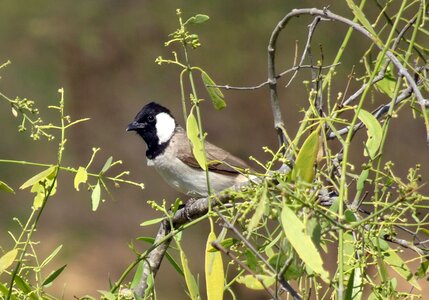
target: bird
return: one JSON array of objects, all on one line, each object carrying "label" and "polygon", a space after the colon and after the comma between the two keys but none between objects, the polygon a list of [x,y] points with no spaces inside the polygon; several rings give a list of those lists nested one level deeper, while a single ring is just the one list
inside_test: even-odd
[{"label": "bird", "polygon": [[164,180],[172,187],[181,193],[191,197],[207,197],[212,192],[218,193],[233,186],[248,181],[247,177],[240,172],[243,170],[250,167],[241,159],[234,156],[225,150],[212,144],[207,141],[204,142],[204,147],[208,164],[208,174],[210,186],[210,193],[207,184],[206,172],[202,169],[193,155],[191,143],[187,136],[185,129],[178,124],[169,109],[155,102],[150,102],[142,108],[131,123],[127,126],[126,131],[135,131],[145,142],[147,146],[146,155],[148,166],[154,167]]}]

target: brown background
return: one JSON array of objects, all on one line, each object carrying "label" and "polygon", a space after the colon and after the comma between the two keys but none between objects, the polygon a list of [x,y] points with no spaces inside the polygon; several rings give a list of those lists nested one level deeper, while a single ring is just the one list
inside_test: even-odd
[{"label": "brown background", "polygon": [[[254,85],[266,80],[266,48],[271,31],[280,19],[293,8],[331,5],[330,9],[351,18],[345,4],[339,1],[195,1],[105,1],[58,1],[48,0],[20,1],[6,0],[0,6],[0,62],[10,59],[13,63],[1,72],[0,91],[12,97],[18,96],[35,99],[45,120],[55,122],[55,116],[44,107],[58,103],[58,88],[65,87],[66,110],[74,119],[88,116],[92,120],[69,130],[64,164],[72,166],[86,165],[94,145],[102,148],[95,162],[98,171],[110,154],[124,163],[111,172],[124,169],[131,171],[130,179],[145,182],[145,190],[125,185],[113,192],[114,199],[107,197],[97,212],[91,212],[90,195],[87,191],[76,192],[73,188],[73,176],[60,173],[58,194],[50,200],[36,235],[41,244],[37,246],[43,258],[60,244],[64,245],[60,256],[45,270],[46,274],[67,262],[66,270],[49,291],[58,296],[64,292],[65,299],[86,294],[97,295],[97,290],[108,289],[109,278],[114,282],[134,257],[126,245],[139,236],[153,236],[158,226],[140,228],[139,223],[159,215],[146,204],[147,200],[171,202],[180,195],[166,185],[154,171],[146,167],[144,142],[134,135],[125,133],[126,126],[145,103],[152,100],[168,105],[182,124],[178,70],[175,66],[158,66],[153,62],[157,56],[170,57],[171,48],[162,46],[177,25],[175,9],[181,7],[185,17],[204,12],[212,18],[209,22],[193,28],[200,36],[203,47],[191,53],[192,64],[202,66],[218,84]],[[262,150],[262,146],[277,147],[273,128],[267,88],[252,92],[225,92],[228,108],[221,112],[215,112],[207,102],[203,106],[203,121],[209,140],[244,158],[252,155],[263,162],[269,158]],[[394,159],[399,175],[405,176],[407,169],[419,162],[423,164],[423,174],[427,176],[427,152],[422,121],[412,119],[408,111],[393,122],[386,150],[386,159]],[[3,133],[0,142],[0,158],[54,163],[57,143],[32,142],[25,134],[17,134],[18,121],[13,117],[6,102],[0,100],[0,117]],[[32,197],[28,191],[17,191],[16,196],[0,193],[0,244],[5,251],[12,246],[11,238],[5,233],[9,230],[17,234],[18,228],[12,217],[16,216],[22,221],[27,218]],[[304,69],[289,88],[280,90],[280,99],[288,133],[293,136],[303,115],[301,111],[307,104],[307,91],[301,81],[310,79],[310,72]],[[280,38],[277,71],[292,67],[295,40],[304,45],[310,18],[299,18],[291,22]],[[320,24],[312,44],[315,58],[320,59],[319,43],[322,47],[326,64],[332,61],[347,29],[337,24]],[[354,64],[358,72],[363,69],[358,60],[369,44],[354,33],[331,91],[333,95],[345,89],[346,77]],[[184,233],[185,245],[193,272],[198,274],[203,285],[203,248],[208,231],[206,226],[198,226]],[[164,263],[158,276],[157,287],[159,299],[185,299],[184,283],[169,264]],[[0,169],[0,179],[7,182],[16,189],[28,178],[42,169],[34,167],[2,165]],[[376,16],[377,8],[368,6],[368,19]],[[372,95],[375,106],[384,101],[381,95]],[[362,154],[360,150],[355,153],[357,165]],[[357,147],[364,137],[363,132],[356,142]],[[144,249],[144,244],[136,242],[138,249]],[[204,99],[208,97],[201,88],[200,94]]]}]

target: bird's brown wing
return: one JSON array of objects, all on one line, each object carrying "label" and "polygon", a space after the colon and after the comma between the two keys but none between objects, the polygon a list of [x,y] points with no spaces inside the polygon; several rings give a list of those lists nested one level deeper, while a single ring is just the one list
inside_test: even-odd
[{"label": "bird's brown wing", "polygon": [[[233,168],[246,169],[250,167],[242,160],[234,156],[228,152],[208,142],[205,142],[205,149],[207,157],[208,165],[209,170],[214,172],[230,174],[231,175],[240,173],[237,170]],[[184,128],[178,127],[170,143],[174,143],[177,150],[177,157],[182,161],[188,165],[195,168],[200,168],[200,167],[194,156],[192,152],[192,147],[187,137]]]}]

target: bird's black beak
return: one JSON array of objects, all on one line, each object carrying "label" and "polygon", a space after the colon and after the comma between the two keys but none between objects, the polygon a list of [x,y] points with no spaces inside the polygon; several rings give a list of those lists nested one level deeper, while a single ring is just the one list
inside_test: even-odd
[{"label": "bird's black beak", "polygon": [[135,121],[131,123],[127,126],[126,130],[127,132],[130,131],[135,131],[139,129],[144,129],[146,125],[145,123],[139,123]]}]

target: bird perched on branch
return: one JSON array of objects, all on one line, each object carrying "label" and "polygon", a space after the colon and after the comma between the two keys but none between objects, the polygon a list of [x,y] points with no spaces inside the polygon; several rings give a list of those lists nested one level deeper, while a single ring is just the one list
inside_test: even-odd
[{"label": "bird perched on branch", "polygon": [[[176,189],[180,192],[192,197],[205,197],[209,195],[206,177],[206,173],[199,165],[192,152],[192,147],[185,130],[177,124],[175,119],[168,109],[154,102],[151,102],[143,107],[135,118],[133,122],[128,125],[127,131],[135,131],[143,138],[147,145],[146,157],[148,166],[153,166],[169,185]],[[247,181],[246,177],[240,173],[239,169],[247,169],[248,167],[245,162],[222,149],[208,142],[204,142],[204,146],[206,153],[210,186],[212,192],[219,192],[240,183]]]}]

